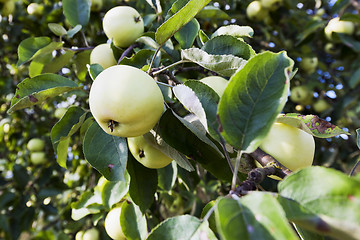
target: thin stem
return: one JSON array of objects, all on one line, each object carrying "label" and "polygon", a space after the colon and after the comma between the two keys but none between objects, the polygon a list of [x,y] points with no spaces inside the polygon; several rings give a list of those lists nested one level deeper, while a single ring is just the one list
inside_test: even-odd
[{"label": "thin stem", "polygon": [[128,56],[128,55],[134,48],[138,46],[138,44],[136,43],[131,45],[123,52],[118,61],[118,65],[122,59],[127,56]]},{"label": "thin stem", "polygon": [[91,50],[95,47],[85,47],[81,48],[64,48],[64,49],[72,51],[82,51],[87,50]]},{"label": "thin stem", "polygon": [[88,47],[89,47],[89,45],[86,39],[86,37],[83,31],[80,31],[84,40],[85,45]]},{"label": "thin stem", "polygon": [[239,151],[241,152],[238,152],[236,159],[234,173],[233,171],[232,185],[231,189],[234,190],[235,190],[236,186],[237,176],[238,169],[239,169],[241,157],[243,153],[243,151]]},{"label": "thin stem", "polygon": [[148,70],[147,73],[150,74],[152,67],[156,57],[162,46],[159,46],[156,50],[152,59]]},{"label": "thin stem", "polygon": [[350,176],[353,176],[357,167],[360,165],[360,158],[358,161],[352,169],[350,173]]},{"label": "thin stem", "polygon": [[174,63],[159,70],[152,73],[153,77],[154,76],[175,66],[183,63],[189,62],[191,61],[185,60],[181,60],[179,61]]}]

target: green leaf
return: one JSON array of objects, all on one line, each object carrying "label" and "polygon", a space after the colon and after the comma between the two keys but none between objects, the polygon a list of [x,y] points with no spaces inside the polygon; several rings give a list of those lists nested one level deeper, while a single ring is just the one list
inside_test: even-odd
[{"label": "green leaf", "polygon": [[159,131],[161,136],[166,142],[168,144],[191,159],[198,162],[206,169],[216,177],[223,180],[231,181],[232,173],[223,155],[212,142],[210,143],[207,137],[188,122],[174,114],[171,110],[167,110],[161,117],[159,125]]},{"label": "green leaf", "polygon": [[297,41],[295,45],[299,45],[302,42],[309,36],[314,33],[319,32],[319,30],[324,28],[326,22],[319,20],[315,19],[317,20],[312,20],[307,22],[303,29],[305,30],[301,32],[301,33],[297,35]]},{"label": "green leaf", "polygon": [[289,223],[281,206],[273,196],[267,193],[259,192],[253,192],[238,200],[227,198],[223,198],[218,201],[215,211],[216,224],[222,240],[243,239],[245,240],[250,239],[270,239],[283,240],[298,239],[298,238]]},{"label": "green leaf", "polygon": [[162,189],[168,191],[170,191],[175,184],[176,183],[177,175],[178,170],[176,165],[173,161],[172,163],[163,168],[157,169],[158,175],[158,186]]},{"label": "green leaf", "polygon": [[83,26],[83,27],[87,25],[90,17],[90,11],[91,1],[89,0],[63,0],[62,2],[64,14],[66,18],[73,27],[79,24]]},{"label": "green leaf", "polygon": [[323,167],[310,167],[292,174],[283,180],[278,186],[281,199],[279,199],[283,206],[289,219],[298,225],[308,230],[341,239],[357,239],[360,234],[360,213],[357,208],[360,204],[360,180],[356,178],[350,177],[339,171]]},{"label": "green leaf", "polygon": [[56,23],[48,23],[48,26],[51,31],[56,35],[60,37],[67,34],[67,32],[65,28],[61,25]]},{"label": "green leaf", "polygon": [[289,113],[287,114],[283,114],[279,115],[276,121],[296,127],[316,137],[321,138],[328,138],[340,135],[340,134],[344,134],[351,135],[347,132],[325,120],[321,119],[315,115],[301,115],[297,113]]},{"label": "green leaf", "polygon": [[241,58],[231,55],[213,55],[209,54],[203,50],[196,48],[191,48],[189,49],[181,50],[181,55],[183,60],[188,60],[197,64],[211,71],[213,71],[221,75],[228,77],[232,76],[235,72],[244,67],[247,61]]},{"label": "green leaf", "polygon": [[166,21],[157,29],[155,37],[157,43],[161,45],[162,45],[180,29],[186,24],[193,19],[196,14],[206,5],[211,1],[209,0],[190,0],[185,6],[178,11]]},{"label": "green leaf", "polygon": [[148,209],[149,209],[154,200],[155,193],[157,188],[157,184],[158,178],[156,169],[150,169],[145,167],[141,164],[133,157],[131,153],[129,153],[127,168],[130,175],[130,184],[129,193],[131,198],[134,202],[140,208],[143,213]]},{"label": "green leaf", "polygon": [[184,49],[192,47],[195,40],[197,36],[200,29],[200,25],[198,21],[196,19],[192,19],[192,20],[182,27],[179,31],[174,34],[174,38],[178,41],[182,49]]},{"label": "green leaf", "polygon": [[204,19],[208,19],[225,20],[230,20],[231,18],[227,13],[216,7],[209,5],[207,6],[205,6],[196,16],[196,18]]},{"label": "green leaf", "polygon": [[213,240],[217,239],[214,234],[210,229],[207,222],[203,222],[199,219],[193,216],[187,215],[181,215],[183,216],[178,216],[171,218],[169,218],[162,222],[152,230],[147,239],[148,240],[159,240],[157,239],[176,240],[183,239],[190,240],[197,240],[206,239]]},{"label": "green leaf", "polygon": [[353,90],[360,82],[360,68],[357,69],[357,70],[353,72],[351,78],[350,76],[349,85]]},{"label": "green leaf", "polygon": [[127,144],[125,138],[118,137],[110,135],[104,132],[95,121],[88,129],[85,135],[83,143],[83,150],[86,160],[105,177],[108,181],[125,181],[125,172],[127,161]]},{"label": "green leaf", "polygon": [[29,107],[41,103],[49,98],[58,96],[63,93],[76,89],[78,86],[76,83],[66,78],[59,75],[53,74],[43,74],[37,76],[33,78],[28,78],[24,80],[17,85],[17,89],[15,93],[15,96],[12,100],[10,109],[8,111],[9,114],[17,110]]},{"label": "green leaf", "polygon": [[71,207],[72,209],[71,214],[71,218],[75,221],[77,221],[86,216],[90,214],[100,213],[100,208],[91,208],[91,205],[98,205],[102,204],[102,202],[100,194],[94,194],[94,193],[90,191],[86,191],[84,192],[83,192],[79,200],[76,202],[71,203]]},{"label": "green leaf", "polygon": [[36,76],[41,74],[45,65],[51,61],[53,57],[51,52],[46,54],[43,54],[39,56],[32,60],[29,66],[29,76],[32,78]]},{"label": "green leaf", "polygon": [[129,58],[128,57],[124,57],[119,63],[119,65],[128,65],[133,66],[140,69],[145,65],[149,64],[151,61],[151,57],[153,56],[154,52],[153,50],[147,49],[142,49]]},{"label": "green leaf", "polygon": [[121,209],[120,222],[121,228],[123,232],[127,239],[138,240],[145,239],[147,235],[147,224],[145,216],[140,210],[138,206],[137,206],[131,202],[126,201],[122,204]]},{"label": "green leaf", "polygon": [[337,34],[339,37],[342,43],[350,48],[357,53],[360,53],[360,41],[357,41],[352,37],[346,34]]},{"label": "green leaf", "polygon": [[89,64],[90,64],[90,58],[91,50],[87,50],[76,54],[74,59],[75,65],[74,67],[77,78],[81,81],[84,81],[86,77],[87,73],[88,70],[86,65]]},{"label": "green leaf", "polygon": [[254,31],[251,27],[247,26],[231,25],[226,25],[228,26],[223,26],[219,28],[212,34],[211,38],[222,35],[229,35],[238,38],[242,38],[247,37],[251,38],[253,36],[254,32]]},{"label": "green leaf", "polygon": [[91,64],[88,68],[89,73],[93,81],[97,78],[96,77],[105,69],[99,64]]},{"label": "green leaf", "polygon": [[18,58],[17,66],[19,66],[33,59],[38,56],[53,52],[55,50],[59,49],[63,46],[63,42],[51,42],[51,39],[48,37],[31,37],[33,38],[28,38],[24,40],[19,44],[18,49]]},{"label": "green leaf", "polygon": [[255,51],[252,48],[252,47],[243,41],[235,37],[227,35],[221,35],[213,38],[206,42],[204,45],[201,49],[209,54],[214,55],[233,55],[243,59],[247,60],[256,55]]},{"label": "green leaf", "polygon": [[60,71],[63,67],[69,63],[70,59],[74,56],[75,52],[70,50],[66,50],[58,56],[55,57],[52,61],[47,63],[44,67],[42,71],[42,73],[56,73]]},{"label": "green leaf", "polygon": [[294,62],[288,57],[284,51],[277,54],[269,52],[264,52],[250,59],[246,65],[231,78],[220,101],[218,109],[218,113],[222,128],[221,134],[229,144],[240,150],[247,152],[253,152],[260,144],[262,140],[267,134],[279,113],[281,112],[286,102],[290,83],[290,76]]},{"label": "green leaf", "polygon": [[68,31],[67,33],[68,37],[72,38],[72,37],[82,29],[82,25],[79,24],[77,25],[73,28],[69,30]]},{"label": "green leaf", "polygon": [[130,180],[130,176],[126,171],[125,173],[125,181],[106,181],[101,192],[102,201],[105,207],[109,209],[111,209],[113,205],[114,205],[121,201],[122,198],[128,193]]},{"label": "green leaf", "polygon": [[55,152],[57,155],[57,161],[61,167],[67,168],[66,167],[67,155],[68,151],[67,149],[69,145],[70,138],[81,126],[85,120],[87,112],[80,108],[74,106],[69,108],[63,117],[53,127],[51,131],[51,139]]}]

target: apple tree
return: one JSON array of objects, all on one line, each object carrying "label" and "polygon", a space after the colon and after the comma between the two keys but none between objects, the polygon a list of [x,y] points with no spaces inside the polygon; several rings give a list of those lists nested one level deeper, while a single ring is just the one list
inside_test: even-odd
[{"label": "apple tree", "polygon": [[359,119],[360,61],[360,7],[358,1],[224,0],[124,0],[47,0],[43,1],[1,0],[0,123],[0,239],[9,239],[316,239],[359,239],[360,228]]}]

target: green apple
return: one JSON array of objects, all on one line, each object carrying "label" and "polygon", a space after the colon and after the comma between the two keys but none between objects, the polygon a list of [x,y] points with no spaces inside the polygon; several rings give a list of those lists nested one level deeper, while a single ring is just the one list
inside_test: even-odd
[{"label": "green apple", "polygon": [[38,151],[42,151],[43,150],[45,146],[45,142],[41,139],[37,138],[34,138],[30,140],[27,144],[27,149],[30,151],[34,152]]},{"label": "green apple", "polygon": [[103,19],[103,28],[106,35],[109,39],[113,41],[116,46],[123,48],[127,47],[130,45],[138,38],[143,34],[144,30],[144,23],[142,18],[135,8],[127,6],[118,6],[109,10],[105,15]]},{"label": "green apple", "polygon": [[75,236],[75,240],[82,240],[83,239],[84,231],[80,231],[78,232],[77,232]]},{"label": "green apple", "polygon": [[107,68],[97,76],[90,89],[89,100],[90,109],[95,119],[103,130],[107,133],[111,135],[123,137],[133,137],[142,135],[150,131],[155,125],[161,117],[164,105],[164,101],[162,93],[155,80],[146,73],[141,70],[131,66],[123,65],[118,65]]},{"label": "green apple", "polygon": [[305,73],[310,74],[314,73],[315,72],[318,65],[318,58],[316,57],[304,57],[300,63],[300,67]]},{"label": "green apple", "polygon": [[30,160],[32,164],[37,165],[46,163],[47,161],[45,152],[32,152],[30,156]]},{"label": "green apple", "polygon": [[[263,140],[260,146],[260,149],[274,157],[281,164],[292,171],[296,171],[307,167],[312,165],[314,156],[315,148],[315,144],[313,136],[309,134],[304,131],[292,126],[282,123],[275,123],[271,128],[267,136]],[[275,175],[274,178],[279,179]],[[255,163],[259,166],[257,162]]]},{"label": "green apple", "polygon": [[261,21],[265,19],[268,15],[268,10],[262,6],[260,1],[253,1],[247,6],[246,10],[246,14],[249,19],[255,21]]},{"label": "green apple", "polygon": [[172,162],[172,159],[153,146],[149,143],[147,141],[144,136],[137,136],[139,137],[128,138],[128,143],[129,149],[132,154],[136,160],[146,167],[154,169],[162,168],[166,166]]},{"label": "green apple", "polygon": [[99,240],[99,232],[96,228],[92,228],[87,230],[86,230],[83,235],[82,240]]},{"label": "green apple", "polygon": [[302,105],[307,105],[311,104],[313,97],[313,92],[306,86],[300,85],[302,86],[296,86],[291,89],[290,99],[295,103],[304,104]]},{"label": "green apple", "polygon": [[15,10],[15,2],[13,0],[9,0],[5,2],[2,8],[1,13],[2,16],[8,16],[12,14]]},{"label": "green apple", "polygon": [[40,4],[36,3],[30,3],[27,8],[27,12],[29,15],[33,15],[40,16],[42,15],[44,10],[44,6]]},{"label": "green apple", "polygon": [[281,6],[283,1],[281,0],[260,0],[261,4],[263,7],[268,9],[272,11],[276,10],[277,9]]},{"label": "green apple", "polygon": [[105,69],[109,67],[117,64],[117,62],[114,56],[113,51],[111,48],[110,44],[106,44],[105,42],[105,44],[101,44],[95,47],[92,51],[90,55],[90,64],[99,64]]},{"label": "green apple", "polygon": [[330,20],[324,30],[325,34],[325,35],[329,40],[333,40],[333,38],[332,34],[335,33],[341,33],[351,35],[353,34],[355,30],[355,26],[353,22],[340,20],[339,16]]},{"label": "green apple", "polygon": [[61,119],[65,114],[67,110],[67,108],[57,108],[54,113],[54,116],[59,119]]},{"label": "green apple", "polygon": [[91,0],[91,11],[97,12],[101,10],[103,5],[103,0]]},{"label": "green apple", "polygon": [[202,79],[200,81],[212,88],[220,97],[222,96],[229,81],[224,78],[217,76],[210,76]]},{"label": "green apple", "polygon": [[119,240],[126,240],[126,238],[121,228],[120,221],[121,209],[121,205],[110,210],[106,216],[104,224],[105,225],[105,229],[107,233],[112,239]]},{"label": "green apple", "polygon": [[318,100],[314,102],[313,106],[312,104],[314,110],[319,113],[323,112],[331,108],[331,106],[326,100],[321,98],[321,99]]}]

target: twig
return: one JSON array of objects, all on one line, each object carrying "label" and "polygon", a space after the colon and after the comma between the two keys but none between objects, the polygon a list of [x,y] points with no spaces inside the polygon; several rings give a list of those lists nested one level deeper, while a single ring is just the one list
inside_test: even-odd
[{"label": "twig", "polygon": [[124,57],[128,56],[131,51],[136,47],[139,45],[136,43],[131,45],[122,53],[122,54],[119,59],[117,63],[119,64]]}]

